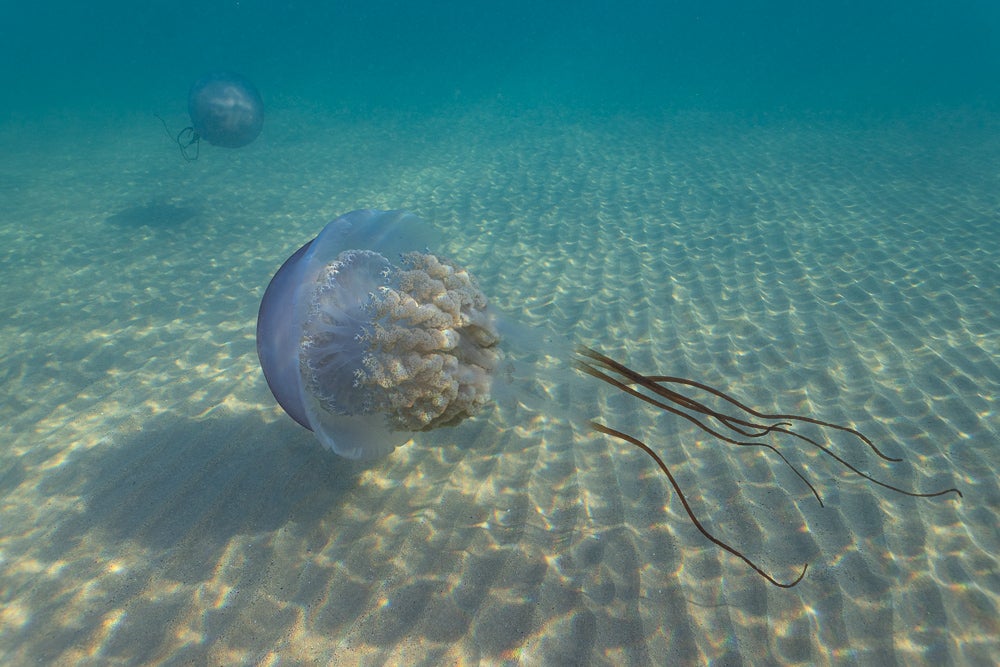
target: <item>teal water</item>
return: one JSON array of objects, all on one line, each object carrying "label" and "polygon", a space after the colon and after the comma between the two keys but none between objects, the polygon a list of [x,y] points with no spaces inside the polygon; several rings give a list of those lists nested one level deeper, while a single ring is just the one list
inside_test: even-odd
[{"label": "teal water", "polygon": [[[996,9],[984,3],[861,6],[818,14],[778,3],[754,12],[728,6],[520,4],[422,7],[388,2],[320,10],[305,5],[240,2],[206,8],[170,5],[5,9],[4,78],[6,111],[0,123],[0,379],[0,662],[11,664],[992,664],[1000,652],[1000,489],[997,478],[1000,300],[1000,130]],[[257,367],[253,328],[262,291],[282,260],[339,214],[362,207],[409,208],[443,232],[447,254],[471,269],[504,318],[517,323],[505,344],[515,382],[500,388],[496,407],[455,428],[420,434],[388,458],[364,466],[335,458],[277,408]],[[705,381],[766,412],[793,412],[855,427],[902,463],[881,462],[852,437],[815,427],[804,431],[880,480],[923,493],[956,486],[965,497],[911,498],[871,484],[793,438],[773,440],[816,486],[825,506],[779,460],[719,440],[572,369],[572,350],[578,343],[596,347],[648,374],[673,374]],[[176,131],[184,126],[187,86],[218,66],[240,70],[259,86],[268,108],[263,134],[242,150],[203,146],[198,162],[184,162],[154,113]],[[586,428],[591,418],[640,437],[660,452],[704,525],[785,582],[810,564],[799,586],[779,590],[694,529],[667,480],[645,454]]]}]

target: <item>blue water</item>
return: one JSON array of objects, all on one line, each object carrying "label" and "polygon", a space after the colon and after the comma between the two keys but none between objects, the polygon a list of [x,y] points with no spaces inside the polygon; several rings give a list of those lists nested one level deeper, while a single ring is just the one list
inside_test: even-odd
[{"label": "blue water", "polygon": [[676,108],[775,110],[804,108],[855,112],[908,110],[936,105],[998,105],[1000,7],[990,2],[852,1],[817,5],[792,2],[528,2],[344,2],[332,3],[245,1],[199,2],[5,4],[0,56],[7,65],[0,74],[5,106],[28,113],[93,105],[122,109],[162,108],[182,97],[191,81],[205,71],[233,68],[254,80],[268,97],[295,96],[317,104],[422,109],[503,97],[518,105],[571,105],[577,108],[647,110]]},{"label": "blue water", "polygon": [[[1000,419],[995,405],[1000,392],[1000,5],[993,2],[445,2],[156,2],[7,4],[0,11],[0,507],[0,664],[714,664],[985,665],[1000,657]],[[507,323],[504,377],[495,406],[455,428],[422,433],[387,458],[363,466],[335,457],[277,407],[258,366],[253,329],[263,289],[282,261],[339,214],[365,207],[412,209],[443,235],[445,254],[470,269]],[[802,430],[878,479],[921,492],[957,487],[965,497],[911,498],[871,484],[799,441],[773,439],[823,496],[825,506],[775,457],[726,444],[572,368],[570,351],[579,343],[596,347],[648,374],[679,374],[717,385],[761,410],[794,412],[857,428],[900,463],[881,462],[854,437],[805,425]],[[254,81],[267,106],[263,132],[251,145],[232,150],[202,144],[198,161],[185,162],[172,138],[187,124],[187,90],[203,73],[234,70]],[[810,569],[794,589],[778,589],[698,533],[655,464],[644,453],[586,427],[592,418],[644,439],[662,455],[706,527],[785,582]]]}]

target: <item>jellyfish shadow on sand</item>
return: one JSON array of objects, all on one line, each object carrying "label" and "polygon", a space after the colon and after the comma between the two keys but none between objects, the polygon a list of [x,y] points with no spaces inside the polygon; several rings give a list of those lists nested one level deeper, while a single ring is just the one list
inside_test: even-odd
[{"label": "jellyfish shadow on sand", "polygon": [[192,220],[200,214],[200,210],[197,206],[177,205],[160,201],[153,201],[146,203],[127,207],[107,217],[106,222],[124,228],[132,228],[147,227],[155,229],[167,229],[179,227]]},{"label": "jellyfish shadow on sand", "polygon": [[[405,211],[360,210],[338,217],[285,261],[267,287],[258,313],[257,346],[261,366],[273,395],[286,412],[336,454],[353,459],[372,459],[387,455],[418,432],[454,425],[480,412],[498,392],[510,391],[503,374],[502,333],[513,325],[494,313],[473,275],[454,262],[431,253],[441,243],[427,223]],[[909,491],[874,478],[825,445],[794,429],[801,424],[844,432],[860,440],[877,458],[897,463],[857,429],[804,416],[760,413],[720,390],[694,380],[662,375],[644,375],[591,348],[579,347],[573,362],[576,369],[652,406],[686,420],[722,442],[743,447],[761,447],[780,459],[824,506],[821,495],[804,474],[765,438],[779,436],[814,447],[862,479],[903,495],[927,498],[962,493],[954,487],[927,493]],[[772,585],[787,589],[801,582],[808,569],[807,562],[795,578],[781,582],[740,551],[711,534],[695,515],[680,484],[657,452],[642,440],[594,420],[588,427],[638,448],[652,458],[666,476],[692,523],[711,543],[740,559]],[[733,406],[727,413],[715,409],[701,396]]]}]

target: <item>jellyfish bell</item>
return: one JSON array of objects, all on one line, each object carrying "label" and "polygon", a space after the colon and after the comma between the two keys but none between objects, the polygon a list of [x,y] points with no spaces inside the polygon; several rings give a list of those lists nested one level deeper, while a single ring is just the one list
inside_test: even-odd
[{"label": "jellyfish bell", "polygon": [[253,142],[262,131],[264,116],[263,103],[259,93],[253,84],[243,76],[230,72],[222,72],[204,76],[193,84],[189,93],[188,106],[191,123],[174,136],[165,121],[158,116],[165,130],[178,146],[184,159],[188,161],[198,160],[200,152],[200,143],[202,139],[213,145],[228,148],[240,148]]},{"label": "jellyfish bell", "polygon": [[405,211],[359,210],[340,216],[285,261],[266,288],[257,319],[257,350],[262,369],[275,399],[296,422],[313,431],[323,445],[346,458],[369,459],[388,454],[417,432],[456,424],[479,411],[489,402],[493,375],[501,359],[500,337],[486,298],[469,271],[428,251],[439,244],[431,228],[418,217]]},{"label": "jellyfish bell", "polygon": [[189,92],[188,107],[194,133],[214,146],[230,148],[240,148],[253,142],[262,130],[264,117],[262,100],[255,86],[243,76],[230,72],[221,72],[205,76],[194,83]]}]

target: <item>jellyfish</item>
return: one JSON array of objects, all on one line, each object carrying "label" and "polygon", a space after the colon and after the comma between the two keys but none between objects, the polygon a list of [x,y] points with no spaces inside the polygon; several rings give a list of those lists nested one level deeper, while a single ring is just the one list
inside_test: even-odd
[{"label": "jellyfish", "polygon": [[[264,292],[257,321],[257,350],[263,372],[274,397],[291,418],[315,434],[320,443],[337,454],[350,459],[372,459],[385,456],[419,432],[450,426],[476,415],[492,402],[494,390],[505,390],[498,377],[503,358],[500,334],[519,330],[494,312],[474,276],[454,261],[431,252],[440,244],[432,229],[418,217],[405,211],[360,210],[338,217],[285,261]],[[956,487],[926,493],[910,491],[879,480],[846,461],[831,448],[794,429],[797,423],[844,432],[860,440],[876,457],[896,463],[859,430],[801,415],[761,413],[721,390],[691,379],[656,374],[644,375],[590,347],[578,347],[573,363],[576,369],[665,412],[687,420],[716,439],[733,445],[761,447],[773,454],[807,486],[822,508],[823,498],[805,475],[765,438],[779,435],[811,446],[863,479],[906,496],[932,498],[948,494],[963,495]],[[713,535],[696,516],[684,492],[662,457],[646,442],[595,419],[584,426],[630,444],[646,453],[665,475],[692,523],[708,541],[741,560],[771,584],[789,589],[804,579],[809,563],[791,580],[778,580],[740,550]],[[733,406],[731,413],[715,409],[696,391]],[[538,339],[521,333],[519,343]]]},{"label": "jellyfish", "polygon": [[[220,72],[204,76],[194,83],[189,91],[188,108],[192,125],[184,128],[174,138],[185,160],[192,161],[197,159],[200,153],[201,138],[216,146],[230,148],[240,148],[253,142],[262,131],[264,115],[263,103],[259,93],[253,84],[243,76],[230,72]],[[169,135],[165,121],[161,119]]]},{"label": "jellyfish", "polygon": [[339,455],[353,459],[371,459],[387,454],[410,438],[412,433],[457,424],[489,404],[492,379],[501,359],[500,336],[486,298],[473,275],[455,263],[428,250],[438,244],[432,230],[418,217],[404,211],[356,210],[328,224],[316,238],[300,248],[281,266],[264,293],[258,316],[257,335],[258,356],[267,382],[278,403],[296,422],[313,431],[322,444]]}]

